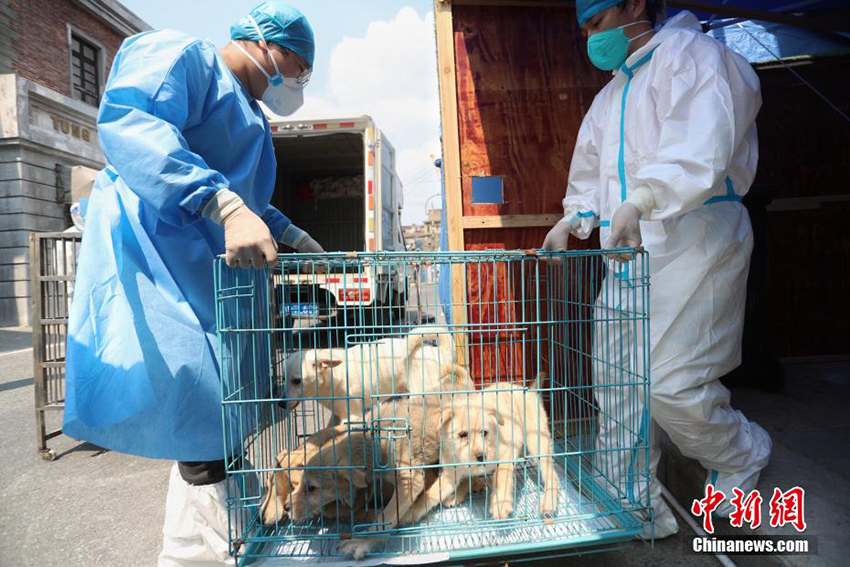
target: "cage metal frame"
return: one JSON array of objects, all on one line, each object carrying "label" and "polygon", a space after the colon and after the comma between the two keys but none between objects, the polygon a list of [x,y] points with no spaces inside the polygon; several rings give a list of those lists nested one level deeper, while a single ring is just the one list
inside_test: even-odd
[{"label": "cage metal frame", "polygon": [[35,411],[37,451],[44,460],[51,461],[56,457],[55,451],[49,448],[47,442],[61,434],[61,428],[48,431],[47,413],[63,413],[65,397],[65,352],[68,320],[73,289],[76,278],[76,262],[82,238],[81,233],[63,232],[59,233],[30,233],[31,318],[32,322]]},{"label": "cage metal frame", "polygon": [[[270,464],[281,446],[291,449],[310,432],[306,426],[299,432],[299,425],[310,419],[316,420],[319,410],[315,398],[312,408],[303,408],[301,416],[274,409],[274,403],[287,400],[286,393],[256,390],[256,384],[245,383],[242,376],[231,376],[232,373],[252,376],[263,375],[271,389],[284,373],[283,359],[298,347],[293,338],[296,330],[275,314],[285,311],[284,306],[278,303],[273,284],[275,275],[287,269],[315,273],[317,266],[349,266],[355,271],[367,264],[376,268],[394,264],[405,277],[421,272],[412,268],[426,264],[439,266],[456,277],[455,267],[460,266],[468,281],[476,279],[475,265],[478,269],[477,282],[494,285],[494,299],[487,307],[498,309],[498,264],[536,268],[535,290],[526,289],[526,278],[520,278],[521,288],[510,292],[521,301],[531,292],[536,312],[523,322],[532,325],[568,324],[569,319],[562,321],[546,320],[540,309],[541,285],[548,286],[547,297],[559,293],[549,278],[540,276],[540,269],[562,274],[566,285],[569,270],[592,272],[605,265],[608,271],[608,278],[591,279],[598,287],[591,304],[573,299],[573,307],[592,310],[591,318],[573,320],[580,328],[603,321],[634,326],[635,337],[630,338],[648,346],[648,285],[648,259],[644,250],[615,250],[615,253],[630,253],[634,260],[622,268],[614,268],[606,252],[597,250],[548,253],[540,251],[424,252],[327,253],[319,255],[296,254],[280,256],[280,265],[273,270],[236,270],[228,268],[221,259],[217,260],[215,274],[220,367],[222,374],[222,414],[225,437],[226,466],[228,473],[228,511],[231,551],[240,565],[266,555],[269,545],[285,542],[297,546],[302,543],[301,551],[286,556],[293,558],[315,557],[317,553],[303,550],[319,541],[320,556],[335,555],[326,543],[346,535],[345,531],[336,533],[321,521],[306,528],[292,525],[270,534],[259,518],[259,500],[264,482],[260,479],[281,470],[282,464]],[[618,518],[619,528],[561,540],[551,536],[535,540],[526,534],[526,540],[483,547],[462,546],[450,549],[443,559],[463,561],[513,553],[548,553],[626,541],[641,533],[643,524],[633,518],[641,511],[651,520],[648,485],[649,364],[648,348],[636,349],[629,344],[625,359],[640,358],[635,372],[634,361],[626,363],[627,367],[615,367],[615,372],[626,381],[621,384],[577,384],[572,386],[550,382],[548,387],[540,388],[550,420],[549,426],[554,437],[556,425],[563,428],[563,434],[557,439],[553,455],[561,459],[564,478],[576,484],[579,504],[584,494],[589,502],[602,507],[589,516],[611,514]],[[578,445],[573,444],[566,430],[576,424],[568,424],[566,404],[585,404],[581,397],[607,387],[633,387],[640,399],[640,422],[623,427],[637,435],[634,444],[606,452],[606,456],[630,455],[627,496],[618,488],[605,486],[605,465],[594,462],[595,448],[582,444],[580,432]],[[489,325],[473,315],[472,321],[464,325],[444,324],[452,333],[460,336],[456,357],[467,364],[473,363],[474,329],[486,332]],[[613,366],[611,362],[602,361],[591,345],[600,338],[582,337],[563,338],[564,344],[552,345],[554,340],[547,336],[549,350],[580,350],[579,356],[587,357],[591,365]],[[461,531],[528,529],[529,517],[494,520],[485,517],[465,526]],[[417,526],[400,526],[382,535],[412,541],[424,531]],[[424,528],[430,536],[448,537],[458,526],[429,522]],[[467,298],[452,298],[447,307],[438,300],[430,307],[472,310]],[[602,303],[596,293],[604,294],[603,284],[611,287],[616,308]],[[233,413],[255,405],[249,419],[233,419]],[[521,365],[522,380],[527,384],[534,381],[527,373],[524,353]],[[556,396],[563,395],[561,411],[565,414],[555,418]],[[536,340],[537,362],[539,367],[543,340],[538,336]],[[241,311],[243,321],[234,327],[232,315]],[[402,552],[423,552],[412,545],[402,545]],[[619,308],[628,297],[633,297],[632,307]],[[344,319],[339,327],[358,325],[357,320],[348,321]],[[595,421],[598,416],[580,415],[578,420]],[[643,461],[642,471],[632,471],[635,461]],[[481,266],[493,265],[491,273],[482,275]],[[353,527],[356,534],[370,526],[360,524]],[[232,341],[242,343],[235,357]],[[502,322],[489,329],[504,330],[506,322]],[[241,309],[228,308],[228,303],[242,303]],[[416,309],[422,313],[421,297],[417,297]],[[578,349],[567,344],[568,340],[580,342]],[[527,480],[529,473],[524,461],[522,473]],[[353,423],[352,431],[364,425],[367,430],[370,425]],[[632,490],[635,482],[640,484],[637,497]],[[252,367],[248,373],[242,367],[247,360]],[[570,309],[571,299],[564,298],[563,305]],[[612,360],[623,353],[606,353]],[[569,285],[583,286],[574,277]],[[595,413],[604,411],[593,401]],[[563,523],[574,519],[558,517],[557,521]],[[373,328],[373,333],[389,337],[392,333],[380,333]],[[351,338],[347,337],[344,344],[351,345]],[[446,319],[451,320],[451,314],[446,310]],[[579,455],[578,461],[567,457]],[[535,527],[544,525],[538,520]],[[239,328],[249,321],[247,328]],[[380,308],[372,305],[373,312]],[[565,361],[562,371],[567,372]]]}]

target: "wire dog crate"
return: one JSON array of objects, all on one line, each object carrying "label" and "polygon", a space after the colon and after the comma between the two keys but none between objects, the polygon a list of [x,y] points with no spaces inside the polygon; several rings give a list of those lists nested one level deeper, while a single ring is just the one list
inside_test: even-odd
[{"label": "wire dog crate", "polygon": [[[321,561],[364,552],[378,562],[413,553],[419,563],[469,560],[518,553],[546,553],[627,541],[640,534],[651,519],[648,491],[648,274],[646,253],[637,249],[625,268],[597,250],[552,253],[511,251],[412,253],[343,253],[282,255],[275,269],[233,270],[218,259],[215,271],[231,549],[241,565],[257,558]],[[364,289],[392,272],[406,290],[404,306],[377,298],[390,296],[373,290],[370,301],[350,305],[351,289]],[[466,298],[440,295],[436,275],[465,279]],[[454,310],[463,310],[466,324],[452,324]]]},{"label": "wire dog crate", "polygon": [[30,257],[32,310],[33,356],[37,449],[45,460],[52,461],[55,457],[55,452],[47,447],[47,441],[61,434],[61,428],[49,431],[47,413],[59,413],[64,409],[65,391],[65,349],[67,334],[67,326],[76,272],[76,262],[81,240],[80,233],[30,233]]}]

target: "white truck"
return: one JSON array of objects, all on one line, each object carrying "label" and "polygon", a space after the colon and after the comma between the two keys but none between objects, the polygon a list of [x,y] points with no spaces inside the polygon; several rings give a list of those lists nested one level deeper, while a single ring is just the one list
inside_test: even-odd
[{"label": "white truck", "polygon": [[[272,203],[298,226],[306,231],[328,251],[405,251],[405,246],[401,224],[402,186],[396,170],[395,149],[369,116],[348,119],[285,121],[270,121],[277,163],[277,178]],[[370,306],[403,309],[407,291],[406,277],[393,271],[378,273],[365,267],[358,273],[331,270],[325,274],[287,272],[283,276],[282,291],[289,316],[311,318],[335,313],[339,308]]]}]

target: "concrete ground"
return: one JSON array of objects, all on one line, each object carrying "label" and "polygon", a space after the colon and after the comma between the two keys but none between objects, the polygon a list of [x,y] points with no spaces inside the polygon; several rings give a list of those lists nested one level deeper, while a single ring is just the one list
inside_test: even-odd
[{"label": "concrete ground", "polygon": [[[44,462],[36,452],[32,350],[19,351],[32,343],[29,329],[0,329],[0,438],[0,539],[3,551],[0,555],[0,565],[16,566],[97,566],[154,565],[160,544],[168,475],[172,463],[138,458],[110,452],[61,436],[47,442],[58,456],[54,462]],[[48,427],[59,428],[61,414],[48,415]]]},{"label": "concrete ground", "polygon": [[[770,463],[761,475],[758,487],[764,499],[762,507],[763,525],[755,531],[732,528],[727,521],[717,523],[717,534],[722,535],[797,535],[793,527],[773,528],[769,526],[769,501],[775,486],[785,491],[797,485],[805,489],[805,517],[807,528],[804,535],[817,537],[817,555],[779,556],[730,556],[738,565],[768,565],[819,566],[847,565],[850,546],[850,509],[846,504],[850,499],[850,377],[850,360],[804,364],[786,364],[784,368],[786,379],[782,392],[770,394],[751,388],[733,389],[731,405],[766,429],[773,439],[773,450]],[[695,498],[702,498],[706,471],[696,462],[685,458],[666,440],[661,440],[664,451],[660,476],[686,509]]]}]

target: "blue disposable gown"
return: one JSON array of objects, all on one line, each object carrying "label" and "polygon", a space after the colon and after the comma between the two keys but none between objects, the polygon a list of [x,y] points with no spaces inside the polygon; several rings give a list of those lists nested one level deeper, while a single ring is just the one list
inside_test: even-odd
[{"label": "blue disposable gown", "polygon": [[268,125],[259,105],[233,75],[212,44],[174,31],[152,31],[126,39],[115,58],[98,116],[98,131],[108,166],[98,174],[89,204],[68,330],[66,403],[63,433],[109,449],[149,457],[194,461],[223,459],[224,450],[213,278],[213,259],[225,251],[223,229],[202,216],[203,209],[216,192],[227,187],[267,222],[274,237],[279,238],[291,222],[269,204],[274,188],[276,163]]}]

